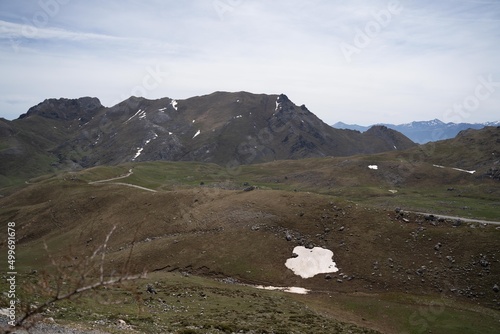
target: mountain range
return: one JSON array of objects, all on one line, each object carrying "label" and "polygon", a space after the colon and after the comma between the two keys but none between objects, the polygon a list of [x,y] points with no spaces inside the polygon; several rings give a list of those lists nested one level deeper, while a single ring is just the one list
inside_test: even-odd
[{"label": "mountain range", "polygon": [[348,129],[363,132],[367,131],[373,126],[384,126],[402,133],[416,143],[423,144],[436,141],[453,138],[461,131],[468,129],[480,129],[486,126],[496,126],[500,125],[500,121],[481,123],[453,123],[451,122],[445,123],[437,119],[427,121],[414,121],[410,123],[398,124],[399,125],[385,123],[375,124],[377,125],[364,126],[353,124],[347,124],[339,121],[331,126],[337,129]]},{"label": "mountain range", "polygon": [[0,171],[3,183],[17,180],[22,182],[28,178],[61,169],[78,169],[104,165],[115,165],[126,162],[155,161],[195,161],[216,163],[233,169],[243,164],[266,162],[275,160],[376,153],[394,150],[403,150],[416,145],[411,140],[398,132],[383,126],[376,126],[363,133],[355,131],[334,129],[315,116],[305,105],[297,106],[286,95],[216,92],[208,95],[179,100],[164,98],[154,100],[132,97],[112,107],[104,107],[96,97],[86,97],[75,99],[48,99],[31,108],[17,119],[12,121],[0,119]]}]

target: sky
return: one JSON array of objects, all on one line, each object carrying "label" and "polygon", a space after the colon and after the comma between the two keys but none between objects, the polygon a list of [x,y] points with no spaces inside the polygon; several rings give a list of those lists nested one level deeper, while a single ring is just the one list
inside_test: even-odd
[{"label": "sky", "polygon": [[133,95],[153,99],[168,97],[180,100],[219,91],[285,94],[297,105],[304,104],[327,124],[339,121],[352,124],[401,123],[437,119],[447,122],[463,122],[474,123],[500,120],[500,0],[309,0],[184,0],[107,0],[0,0],[0,117],[12,120],[47,98],[76,98],[86,96],[98,97],[103,105],[110,107]]}]

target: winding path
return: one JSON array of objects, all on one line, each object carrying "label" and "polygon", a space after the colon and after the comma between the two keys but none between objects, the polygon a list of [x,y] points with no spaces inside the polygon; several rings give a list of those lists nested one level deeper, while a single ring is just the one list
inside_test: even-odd
[{"label": "winding path", "polygon": [[129,169],[128,173],[124,175],[118,177],[102,180],[96,181],[92,181],[88,183],[90,184],[103,183],[105,182],[112,181],[120,179],[126,178],[133,174],[133,170],[131,169]]},{"label": "winding path", "polygon": [[[128,173],[124,175],[118,177],[102,180],[89,182],[89,184],[108,183],[109,181],[113,181],[126,178],[133,174],[133,170],[129,169]],[[108,184],[110,184],[121,185],[135,188],[147,191],[154,192],[158,192],[155,190],[136,185],[120,182],[112,182]]]}]

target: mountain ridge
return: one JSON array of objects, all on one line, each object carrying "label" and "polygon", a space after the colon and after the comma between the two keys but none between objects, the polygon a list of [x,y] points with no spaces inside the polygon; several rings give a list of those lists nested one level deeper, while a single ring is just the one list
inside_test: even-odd
[{"label": "mountain ridge", "polygon": [[480,129],[489,126],[496,126],[500,125],[500,121],[496,121],[481,123],[454,123],[450,122],[446,123],[438,119],[435,119],[427,121],[415,121],[408,123],[397,124],[383,123],[378,123],[373,125],[365,126],[354,124],[347,124],[342,122],[338,122],[330,126],[339,129],[349,129],[364,132],[371,128],[373,126],[384,126],[402,133],[413,141],[420,144],[454,138],[461,131],[468,129]]}]

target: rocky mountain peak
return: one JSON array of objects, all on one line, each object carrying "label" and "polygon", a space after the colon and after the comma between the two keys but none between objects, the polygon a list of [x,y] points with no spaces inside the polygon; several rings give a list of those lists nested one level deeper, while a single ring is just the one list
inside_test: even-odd
[{"label": "rocky mountain peak", "polygon": [[277,101],[281,103],[287,102],[291,102],[289,98],[287,97],[288,96],[282,93],[278,96]]},{"label": "rocky mountain peak", "polygon": [[414,143],[407,137],[401,133],[392,129],[391,129],[384,125],[375,125],[365,132],[366,135],[381,140],[387,144],[389,144],[396,149],[406,149],[414,146]]},{"label": "rocky mountain peak", "polygon": [[47,118],[59,120],[73,120],[81,118],[88,118],[92,116],[103,107],[98,98],[92,97],[83,97],[76,99],[69,99],[65,98],[55,99],[47,99],[35,106],[30,108],[26,114],[23,114],[18,118],[21,119],[35,115]]}]

